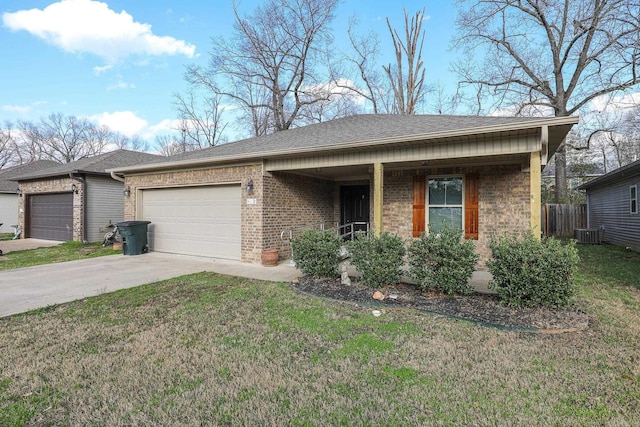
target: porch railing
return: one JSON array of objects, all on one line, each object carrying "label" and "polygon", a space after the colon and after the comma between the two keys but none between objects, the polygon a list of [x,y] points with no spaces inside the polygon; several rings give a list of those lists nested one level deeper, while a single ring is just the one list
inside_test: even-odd
[{"label": "porch railing", "polygon": [[357,232],[365,232],[368,236],[370,229],[369,222],[354,222],[341,225],[337,224],[336,231],[338,236],[343,239],[353,240]]},{"label": "porch railing", "polygon": [[[337,236],[344,240],[348,239],[352,240],[358,232],[364,232],[369,235],[370,227],[370,222],[355,222],[341,225],[336,223],[335,230]],[[281,241],[285,242],[289,242],[291,250],[291,260],[290,265],[295,267],[295,264],[291,242],[297,232],[305,231],[311,229],[317,229],[321,231],[332,230],[335,228],[326,228],[324,222],[314,223],[314,224],[299,226],[287,229],[281,231],[280,236]]]}]

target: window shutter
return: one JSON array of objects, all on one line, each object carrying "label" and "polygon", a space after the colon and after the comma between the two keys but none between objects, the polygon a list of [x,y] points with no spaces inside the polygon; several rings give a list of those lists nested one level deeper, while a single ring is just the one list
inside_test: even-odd
[{"label": "window shutter", "polygon": [[413,179],[413,237],[419,237],[425,230],[425,207],[426,185],[426,178],[423,176],[414,176]]},{"label": "window shutter", "polygon": [[478,212],[479,190],[479,174],[468,174],[465,178],[465,238],[477,240],[478,238],[478,223],[479,219]]}]

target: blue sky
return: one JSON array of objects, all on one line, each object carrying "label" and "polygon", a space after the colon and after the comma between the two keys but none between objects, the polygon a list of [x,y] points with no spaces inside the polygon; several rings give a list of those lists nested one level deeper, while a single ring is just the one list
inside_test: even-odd
[{"label": "blue sky", "polygon": [[[176,115],[171,103],[173,93],[184,91],[184,66],[188,64],[206,64],[212,37],[229,35],[233,25],[232,0],[141,0],[135,1],[113,0],[96,1],[90,0],[2,0],[0,8],[0,121],[37,120],[51,113],[89,117],[96,122],[129,135],[138,134],[152,143],[155,135],[168,132]],[[386,63],[392,61],[392,50],[385,18],[389,17],[393,25],[401,31],[403,24],[403,6],[411,14],[425,6],[427,19],[423,25],[426,35],[424,56],[428,82],[451,82],[448,45],[452,34],[455,12],[451,2],[439,0],[394,2],[383,0],[344,0],[339,6],[333,26],[335,35],[346,34],[346,21],[355,13],[359,16],[361,31],[373,30],[380,35]],[[256,0],[242,0],[240,10],[249,14],[260,1]]]}]

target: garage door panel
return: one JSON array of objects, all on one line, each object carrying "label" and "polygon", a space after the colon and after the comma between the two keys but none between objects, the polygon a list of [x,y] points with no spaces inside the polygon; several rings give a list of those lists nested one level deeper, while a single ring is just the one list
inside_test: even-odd
[{"label": "garage door panel", "polygon": [[144,190],[142,196],[142,210],[140,219],[152,221],[149,227],[149,241],[150,249],[156,251],[234,259],[240,259],[241,253],[240,237],[241,233],[241,192],[239,184],[219,186],[195,187]]},{"label": "garage door panel", "polygon": [[28,236],[34,238],[63,241],[68,241],[73,240],[73,193],[62,193],[60,194],[46,194],[30,195],[28,203],[29,227]]}]

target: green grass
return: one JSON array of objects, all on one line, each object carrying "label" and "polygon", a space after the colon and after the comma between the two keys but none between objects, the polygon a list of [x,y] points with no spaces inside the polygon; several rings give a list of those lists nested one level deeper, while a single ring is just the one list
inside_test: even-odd
[{"label": "green grass", "polygon": [[580,273],[580,277],[586,281],[591,282],[600,282],[605,283],[611,287],[633,287],[640,290],[640,252],[631,251],[619,246],[609,245],[578,245],[579,253],[581,258]]},{"label": "green grass", "polygon": [[28,250],[11,252],[3,256],[3,260],[0,263],[0,271],[34,266],[38,265],[56,263],[84,259],[117,254],[122,252],[113,250],[111,246],[103,247],[101,243],[84,244],[80,242],[65,242],[58,246]]},{"label": "green grass", "polygon": [[[385,309],[381,317],[373,317],[371,308],[319,299],[297,293],[287,284],[200,273],[90,298],[0,320],[0,425],[281,425],[304,426],[327,425],[473,425],[480,426],[579,425],[640,425],[640,291],[637,277],[618,270],[636,269],[640,257],[609,246],[580,246],[583,262],[576,278],[578,289],[577,304],[588,312],[592,320],[588,330],[578,334],[538,335],[493,329],[407,309]],[[586,265],[593,258],[597,265]]]},{"label": "green grass", "polygon": [[0,233],[0,241],[12,240],[14,236],[14,233]]}]

